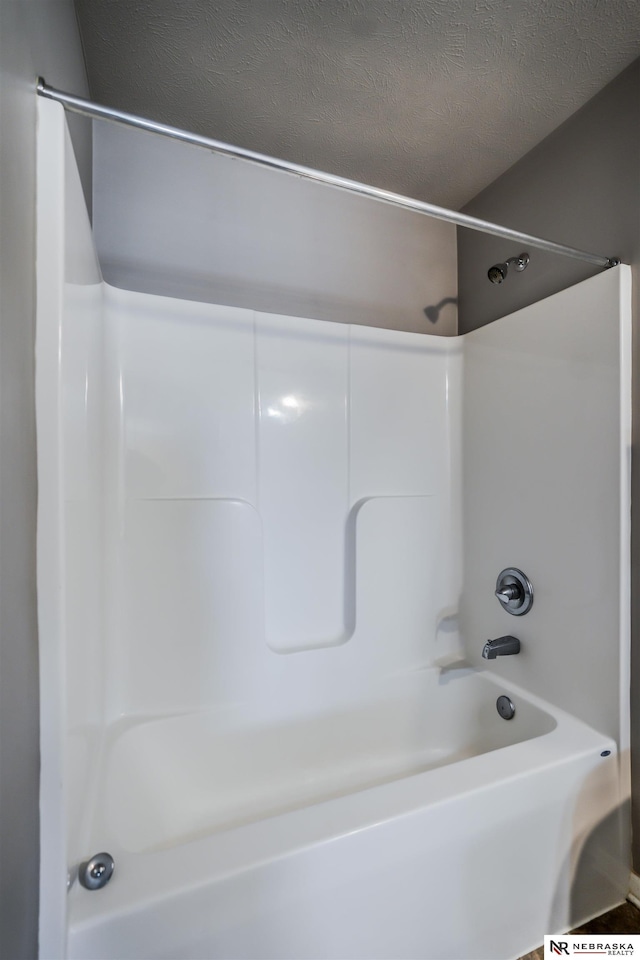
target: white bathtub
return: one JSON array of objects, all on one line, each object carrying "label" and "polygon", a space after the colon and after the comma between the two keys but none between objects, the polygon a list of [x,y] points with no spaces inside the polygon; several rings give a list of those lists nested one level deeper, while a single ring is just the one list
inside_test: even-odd
[{"label": "white bathtub", "polygon": [[[590,913],[588,898],[576,903],[575,872],[588,856],[590,874],[611,885],[611,903],[619,902],[618,877],[607,877],[606,853],[597,835],[619,806],[616,745],[582,723],[490,675],[463,669],[414,671],[397,678],[379,699],[347,712],[306,718],[293,727],[263,729],[258,706],[255,727],[235,728],[233,716],[207,713],[123,722],[113,730],[104,753],[101,796],[91,834],[116,858],[115,876],[102,891],[88,892],[76,882],[70,894],[69,958],[100,958],[419,958],[473,960],[515,957],[541,942],[543,934],[563,929]],[[517,708],[514,719],[505,722],[496,712],[496,697],[508,693]]]}]

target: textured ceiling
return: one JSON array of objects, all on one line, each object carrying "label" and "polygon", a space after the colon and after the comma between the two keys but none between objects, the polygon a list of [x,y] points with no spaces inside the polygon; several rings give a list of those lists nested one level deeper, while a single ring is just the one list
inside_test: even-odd
[{"label": "textured ceiling", "polygon": [[76,0],[92,95],[97,101],[250,148],[458,209],[567,118],[640,54],[640,0]]}]

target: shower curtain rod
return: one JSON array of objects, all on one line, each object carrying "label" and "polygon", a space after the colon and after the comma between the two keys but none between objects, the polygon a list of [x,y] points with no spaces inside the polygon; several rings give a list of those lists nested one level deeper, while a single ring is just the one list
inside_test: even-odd
[{"label": "shower curtain rod", "polygon": [[379,188],[235,146],[204,136],[104,106],[48,86],[43,78],[38,78],[37,95],[61,103],[66,110],[88,117],[115,122],[209,149],[213,152],[285,172],[355,194],[428,216],[463,227],[493,235],[535,248],[580,260],[605,268],[620,264],[619,258],[598,255],[531,235],[458,212]]}]

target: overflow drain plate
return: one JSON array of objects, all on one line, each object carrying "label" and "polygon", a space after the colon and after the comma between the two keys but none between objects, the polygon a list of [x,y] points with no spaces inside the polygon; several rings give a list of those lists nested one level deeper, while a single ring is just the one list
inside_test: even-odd
[{"label": "overflow drain plate", "polygon": [[501,695],[496,702],[496,707],[499,714],[504,720],[509,720],[513,718],[515,714],[515,706],[507,695]]}]

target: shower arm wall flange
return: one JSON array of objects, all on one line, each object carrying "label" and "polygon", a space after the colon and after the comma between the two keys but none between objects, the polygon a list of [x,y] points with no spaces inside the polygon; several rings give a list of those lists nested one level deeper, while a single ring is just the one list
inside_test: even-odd
[{"label": "shower arm wall flange", "polygon": [[513,266],[516,271],[520,272],[524,271],[530,262],[530,258],[528,253],[524,252],[518,256],[511,257],[506,260],[507,266]]},{"label": "shower arm wall flange", "polygon": [[36,87],[37,95],[58,102],[67,110],[94,119],[100,119],[122,124],[208,149],[215,153],[285,172],[339,189],[460,226],[589,263],[606,269],[620,264],[620,258],[602,256],[524,233],[455,211],[372,186],[235,146],[211,138],[95,103],[49,86],[43,78],[39,76]]}]

